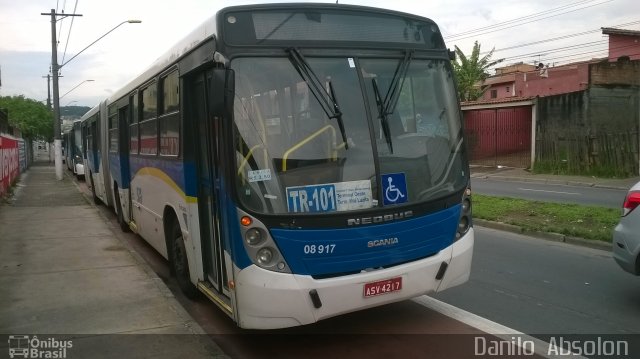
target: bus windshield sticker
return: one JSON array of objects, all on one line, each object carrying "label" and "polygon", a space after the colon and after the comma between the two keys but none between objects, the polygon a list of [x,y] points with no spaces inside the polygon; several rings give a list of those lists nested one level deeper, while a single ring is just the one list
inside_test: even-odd
[{"label": "bus windshield sticker", "polygon": [[383,174],[382,177],[383,192],[384,192],[383,200],[383,204],[386,205],[398,204],[407,202],[408,198],[407,188],[405,174],[403,173],[395,173],[391,174]]},{"label": "bus windshield sticker", "polygon": [[353,58],[348,58],[348,63],[350,68],[355,68],[355,63]]},{"label": "bus windshield sticker", "polygon": [[354,181],[304,186],[290,187],[286,187],[287,199],[288,212],[328,212],[353,210],[371,208],[373,201],[370,181],[366,180]]},{"label": "bus windshield sticker", "polygon": [[267,181],[272,179],[271,170],[269,169],[262,169],[264,170],[260,170],[248,171],[247,177],[249,182]]}]

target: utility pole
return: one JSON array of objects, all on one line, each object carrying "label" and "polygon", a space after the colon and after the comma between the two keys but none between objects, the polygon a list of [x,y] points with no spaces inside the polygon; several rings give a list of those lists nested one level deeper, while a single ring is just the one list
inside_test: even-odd
[{"label": "utility pole", "polygon": [[63,18],[69,16],[83,16],[79,14],[59,14],[55,12],[55,9],[51,9],[51,13],[41,13],[41,15],[49,15],[51,18],[52,53],[52,61],[51,68],[53,83],[53,112],[54,118],[53,122],[54,140],[54,151],[55,171],[57,180],[63,180],[61,136],[60,111],[59,104],[59,89],[58,76],[59,68],[57,58],[57,49],[56,28],[57,16],[63,16]]},{"label": "utility pole", "polygon": [[47,78],[47,91],[48,89],[47,106],[50,111],[52,109],[51,94],[51,88],[50,84],[51,76],[50,74],[45,75],[47,76],[42,76],[43,78]]},{"label": "utility pole", "polygon": [[54,118],[54,143],[56,176],[58,180],[62,180],[62,164],[61,141],[61,129],[60,118],[58,73],[60,69],[98,41],[122,25],[128,23],[141,23],[141,20],[127,20],[122,22],[114,27],[106,33],[81,50],[68,60],[59,65],[57,61],[57,51],[56,30],[55,25],[57,20],[57,16],[62,16],[61,20],[69,16],[83,16],[79,14],[57,14],[53,8],[50,13],[41,13],[41,15],[49,15],[51,19],[52,47],[52,62],[51,69],[53,81],[53,96]]}]

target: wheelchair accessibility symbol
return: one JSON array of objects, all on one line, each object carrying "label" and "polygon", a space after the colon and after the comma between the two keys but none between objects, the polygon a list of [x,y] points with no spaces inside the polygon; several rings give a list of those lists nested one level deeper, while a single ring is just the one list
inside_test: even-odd
[{"label": "wheelchair accessibility symbol", "polygon": [[398,204],[406,202],[408,200],[405,175],[404,173],[396,173],[392,174],[382,174],[382,180],[384,195],[383,201],[384,205]]}]

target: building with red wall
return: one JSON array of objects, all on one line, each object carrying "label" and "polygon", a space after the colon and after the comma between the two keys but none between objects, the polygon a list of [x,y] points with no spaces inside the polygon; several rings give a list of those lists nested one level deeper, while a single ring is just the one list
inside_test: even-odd
[{"label": "building with red wall", "polygon": [[628,56],[630,60],[635,60],[640,59],[640,31],[628,30],[612,28],[602,28],[602,33],[609,36],[609,56],[608,54],[609,61],[618,61],[620,57]]},{"label": "building with red wall", "polygon": [[484,92],[480,100],[461,103],[465,125],[465,131],[471,156],[471,164],[477,166],[504,166],[529,168],[537,161],[563,165],[570,163],[573,171],[597,171],[602,168],[616,168],[621,175],[639,174],[638,115],[640,76],[640,31],[602,28],[602,33],[609,36],[609,53],[606,57],[551,67],[518,63],[496,69],[496,74],[486,79],[482,84]]},{"label": "building with red wall", "polygon": [[505,72],[503,68],[496,71],[501,70],[501,75],[493,76],[486,79],[484,83],[488,87],[479,101],[488,101],[516,97],[523,97],[548,96],[584,90],[588,87],[589,71],[589,64],[600,61],[600,59],[590,61],[573,63],[565,65],[553,67],[537,67],[529,64],[529,68],[518,67],[512,72]]},{"label": "building with red wall", "polygon": [[603,61],[615,62],[626,56],[631,60],[640,59],[640,31],[609,28],[602,28],[602,33],[609,36],[609,51],[607,58],[601,58],[552,67],[541,64],[537,66],[520,63],[510,65],[496,69],[496,75],[487,78],[483,84],[486,89],[479,101],[494,101],[502,99],[521,97],[525,98],[538,96],[542,97],[587,90],[589,82],[589,65]]}]

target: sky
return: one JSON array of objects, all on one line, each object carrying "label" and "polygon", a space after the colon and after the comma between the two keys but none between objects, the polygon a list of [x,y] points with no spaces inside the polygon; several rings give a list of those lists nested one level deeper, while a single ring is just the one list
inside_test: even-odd
[{"label": "sky", "polygon": [[[57,21],[56,35],[58,42],[58,63],[63,64],[59,86],[60,106],[93,106],[113,93],[143,71],[177,42],[225,6],[262,3],[267,1],[216,0],[0,0],[0,59],[1,79],[0,96],[22,96],[44,102],[47,98],[47,82],[52,56],[51,16],[41,13],[50,13],[51,9],[68,14],[82,14]],[[456,45],[466,54],[470,54],[474,41],[479,41],[482,52],[495,49],[492,59],[505,59],[502,64],[543,62],[552,66],[606,55],[607,37],[598,30],[602,27],[618,27],[640,31],[640,3],[636,0],[467,0],[338,0],[342,4],[362,5],[390,9],[428,17],[436,22],[444,35],[446,45],[452,50]],[[142,20],[139,24],[125,23],[95,43],[91,44],[123,21]],[[336,1],[316,0],[312,2],[334,3]]]}]

